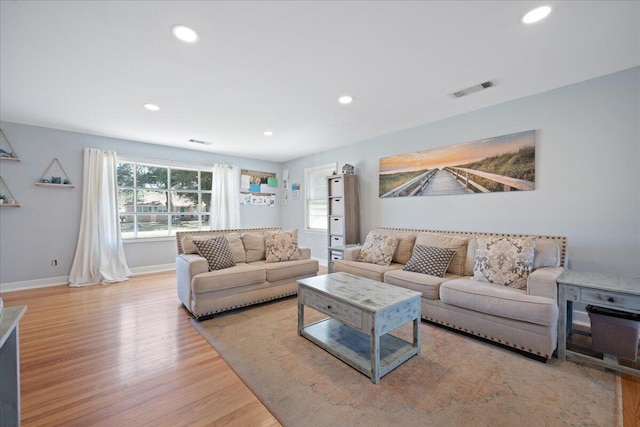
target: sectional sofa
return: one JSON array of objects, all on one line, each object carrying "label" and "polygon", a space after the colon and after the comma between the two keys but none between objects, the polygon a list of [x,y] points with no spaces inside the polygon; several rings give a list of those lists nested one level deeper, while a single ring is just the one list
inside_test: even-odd
[{"label": "sectional sofa", "polygon": [[[317,275],[319,265],[317,260],[310,259],[310,249],[297,247],[297,230],[282,230],[278,228],[244,229],[211,231],[176,232],[177,249],[176,264],[177,290],[180,301],[197,319],[224,311],[295,294],[297,293],[297,280]],[[225,256],[219,254],[223,251],[215,245],[213,251],[206,247],[208,259],[201,255],[203,244],[216,240],[217,237],[225,237]]]},{"label": "sectional sofa", "polygon": [[[378,228],[369,234],[379,236],[395,236],[396,246],[389,264],[385,262],[378,263],[361,254],[362,247],[348,248],[343,254],[343,259],[334,261],[333,272],[346,272],[421,292],[421,313],[423,319],[453,328],[527,352],[544,360],[551,358],[557,344],[557,332],[558,312],[556,279],[564,269],[566,253],[566,237],[406,229]],[[442,248],[456,252],[442,277],[403,269],[410,263],[414,264],[414,250],[417,246],[433,248]],[[509,257],[500,254],[498,250],[500,245],[510,246],[510,242],[529,242],[532,258],[525,278],[507,285],[502,282],[504,277],[522,266],[513,265]],[[497,269],[493,276],[479,268],[491,264]]]}]

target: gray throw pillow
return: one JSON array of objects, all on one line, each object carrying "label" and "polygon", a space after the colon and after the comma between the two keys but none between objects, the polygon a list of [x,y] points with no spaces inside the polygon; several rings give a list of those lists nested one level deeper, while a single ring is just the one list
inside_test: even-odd
[{"label": "gray throw pillow", "polygon": [[197,249],[199,254],[207,260],[209,265],[209,271],[218,270],[235,266],[236,265],[227,239],[223,234],[210,239],[196,240],[192,240]]},{"label": "gray throw pillow", "polygon": [[421,273],[443,278],[456,252],[455,250],[441,248],[417,244],[414,248],[412,256],[403,269],[403,270]]}]

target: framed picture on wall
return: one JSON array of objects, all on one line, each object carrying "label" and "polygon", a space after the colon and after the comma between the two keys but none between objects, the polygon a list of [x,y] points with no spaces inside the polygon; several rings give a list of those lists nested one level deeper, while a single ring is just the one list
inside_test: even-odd
[{"label": "framed picture on wall", "polygon": [[487,193],[510,191],[529,191],[535,189],[535,152],[536,130],[521,132],[427,150],[381,158],[379,168],[379,198]]}]

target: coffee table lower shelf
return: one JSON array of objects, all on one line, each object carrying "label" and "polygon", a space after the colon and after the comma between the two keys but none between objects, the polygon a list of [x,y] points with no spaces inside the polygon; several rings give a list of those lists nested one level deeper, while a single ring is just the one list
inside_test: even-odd
[{"label": "coffee table lower shelf", "polygon": [[[305,326],[301,331],[301,335],[349,365],[371,378],[373,374],[371,355],[371,337],[333,318],[328,318]],[[383,376],[410,358],[418,353],[418,348],[406,341],[388,334],[380,336],[380,358],[379,377]]]}]

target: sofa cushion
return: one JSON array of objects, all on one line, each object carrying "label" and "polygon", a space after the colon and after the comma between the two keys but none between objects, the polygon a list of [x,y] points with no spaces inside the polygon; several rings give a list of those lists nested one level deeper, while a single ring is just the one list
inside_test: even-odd
[{"label": "sofa cushion", "polygon": [[239,233],[230,233],[225,235],[229,243],[229,247],[233,256],[235,263],[246,263],[246,254],[243,242]]},{"label": "sofa cushion", "polygon": [[207,239],[197,239],[192,241],[198,250],[199,254],[207,260],[210,272],[211,271],[223,269],[235,266],[236,264],[230,249],[228,241],[224,235],[217,236]]},{"label": "sofa cushion", "polygon": [[448,280],[459,278],[460,276],[447,273],[444,277],[440,277],[398,269],[384,273],[384,282],[422,293],[422,298],[435,300],[439,299],[439,292],[441,284]]},{"label": "sofa cushion", "polygon": [[540,239],[536,242],[535,249],[534,265],[533,268],[535,269],[543,267],[559,267],[561,263],[561,248],[558,241],[551,239]]},{"label": "sofa cushion", "polygon": [[402,264],[393,263],[387,266],[380,265],[355,261],[336,260],[333,264],[333,272],[344,272],[382,282],[384,278],[384,274],[389,271],[400,270],[404,267]]},{"label": "sofa cushion", "polygon": [[536,239],[529,237],[516,237],[482,236],[478,235],[473,279],[525,290],[527,278],[533,268],[534,254]]},{"label": "sofa cushion", "polygon": [[416,236],[416,245],[420,244],[422,245],[442,248],[454,250],[456,253],[447,270],[450,274],[463,275],[464,273],[464,264],[466,255],[468,238],[464,237],[451,236],[447,236],[434,233],[422,232]]},{"label": "sofa cushion", "polygon": [[242,233],[241,237],[243,242],[246,254],[247,263],[261,260],[265,259],[265,237],[263,232],[245,232],[247,233]]},{"label": "sofa cushion", "polygon": [[298,229],[293,230],[285,230],[269,231],[265,232],[265,250],[267,263],[271,263],[285,261],[298,260],[302,258],[298,246]]},{"label": "sofa cushion", "polygon": [[406,264],[411,257],[416,237],[415,233],[392,230],[378,229],[375,233],[389,235],[396,235],[398,238],[398,244],[393,256],[392,261],[394,263]]},{"label": "sofa cushion", "polygon": [[203,240],[208,239],[212,237],[211,235],[199,236],[186,235],[182,239],[181,246],[182,244],[182,254],[199,254],[198,250],[194,243],[193,244],[193,240]]},{"label": "sofa cushion", "polygon": [[441,278],[444,277],[448,267],[456,253],[454,250],[421,245],[415,245],[412,257],[402,270],[436,276]]},{"label": "sofa cushion", "polygon": [[247,264],[239,264],[233,267],[199,274],[193,277],[191,285],[193,293],[197,294],[202,293],[233,288],[262,283],[266,281],[266,274],[264,268]]},{"label": "sofa cushion", "polygon": [[479,312],[506,318],[510,318],[546,326],[556,326],[558,318],[558,307],[554,300],[547,298],[527,295],[525,291],[485,282],[480,282],[467,278],[461,278],[444,282],[440,287],[440,298],[443,303],[460,307]]},{"label": "sofa cushion", "polygon": [[394,235],[388,235],[369,232],[357,258],[357,262],[362,262],[375,264],[383,266],[388,266],[390,265],[398,243],[398,237]]},{"label": "sofa cushion", "polygon": [[263,268],[265,271],[267,281],[272,282],[299,277],[313,275],[317,274],[319,266],[317,260],[307,259],[300,259],[302,260],[282,261],[284,262],[271,263],[264,261],[257,261],[250,264],[250,265]]}]

